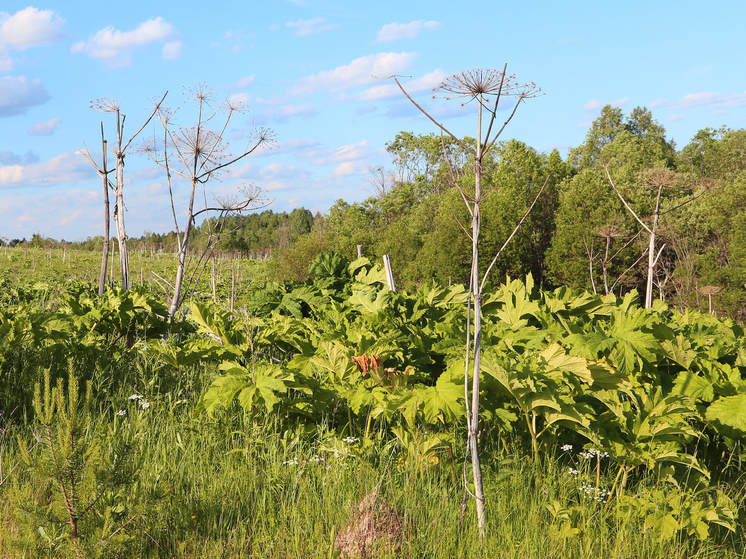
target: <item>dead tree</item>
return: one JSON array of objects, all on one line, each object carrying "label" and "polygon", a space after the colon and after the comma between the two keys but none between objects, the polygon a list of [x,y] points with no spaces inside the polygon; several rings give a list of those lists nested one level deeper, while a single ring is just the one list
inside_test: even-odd
[{"label": "dead tree", "polygon": [[[176,125],[175,112],[165,107],[156,108],[162,126],[163,136],[159,143],[156,139],[142,148],[153,161],[165,169],[177,239],[177,274],[173,285],[168,317],[173,318],[185,299],[184,281],[187,275],[187,257],[190,239],[196,217],[203,213],[218,212],[220,218],[230,213],[247,211],[265,207],[270,204],[260,196],[260,190],[254,187],[242,189],[240,198],[216,199],[215,207],[208,207],[206,200],[204,209],[195,210],[195,201],[198,188],[202,185],[203,191],[208,182],[222,171],[272,141],[273,133],[267,129],[258,129],[252,134],[246,147],[236,157],[228,151],[229,145],[224,139],[224,135],[233,115],[244,110],[241,105],[225,100],[212,107],[216,100],[210,90],[201,84],[189,90],[188,95],[197,105],[196,125],[187,127]],[[189,199],[183,228],[179,224],[174,193],[174,174],[189,184]],[[221,113],[226,113],[220,129],[216,132],[206,126]],[[188,283],[194,285],[199,276],[195,267]],[[197,264],[206,263],[204,252]]]},{"label": "dead tree", "polygon": [[[661,205],[663,198],[664,188],[690,189],[689,185],[683,184],[683,177],[672,170],[666,169],[647,169],[640,174],[641,183],[651,214],[648,225],[634,210],[614,182],[609,171],[609,164],[604,166],[609,183],[626,208],[640,225],[648,233],[648,245],[647,252],[648,258],[645,303],[645,308],[652,308],[653,286],[656,265],[665,245],[656,252],[656,241],[661,217],[694,201],[710,189],[713,185],[708,181],[704,180],[699,184],[702,188],[700,192],[666,210],[662,209]],[[654,193],[655,199],[650,195]]]},{"label": "dead tree", "polygon": [[[515,75],[506,74],[506,64],[503,70],[487,69],[467,70],[449,77],[435,90],[447,99],[464,99],[463,105],[475,101],[477,105],[477,133],[474,147],[463,141],[438,122],[407,93],[396,76],[392,76],[405,96],[440,129],[445,158],[449,162],[445,149],[445,135],[450,136],[467,153],[473,158],[474,170],[474,191],[468,191],[459,185],[451,168],[452,182],[459,191],[471,217],[471,231],[464,229],[472,242],[472,256],[467,313],[467,341],[465,355],[465,398],[468,435],[468,452],[471,457],[479,533],[483,538],[486,521],[482,478],[478,447],[479,402],[481,364],[481,327],[483,291],[491,270],[502,252],[521,226],[545,188],[547,179],[526,213],[490,263],[482,277],[479,272],[479,240],[481,227],[482,175],[484,159],[516,112],[522,101],[539,95],[540,89],[533,83],[519,83]],[[514,97],[516,102],[502,126],[496,125],[499,102],[506,97]],[[485,133],[483,125],[485,111],[487,115],[487,127]],[[472,370],[471,397],[469,393],[469,376]],[[473,342],[470,336],[473,325]]]},{"label": "dead tree", "polygon": [[[107,169],[107,147],[108,143],[105,139],[103,121],[101,123],[102,151],[102,167],[98,166],[87,147],[83,150],[78,150],[94,167],[103,180],[104,192],[104,223],[105,231],[104,236],[102,261],[99,282],[99,295],[103,295],[106,280],[110,230],[109,199],[109,187],[115,192],[115,199],[114,218],[117,229],[117,239],[119,246],[120,265],[122,276],[122,288],[126,290],[130,288],[129,258],[127,246],[127,237],[124,216],[125,207],[124,202],[124,171],[126,151],[132,142],[148,124],[152,119],[165,99],[167,92],[156,105],[146,121],[141,128],[124,144],[124,127],[126,115],[122,114],[119,102],[108,98],[103,98],[91,103],[91,108],[116,115],[116,146],[112,151],[116,158],[116,164],[114,169]],[[115,170],[115,181],[111,181],[108,175]]]}]

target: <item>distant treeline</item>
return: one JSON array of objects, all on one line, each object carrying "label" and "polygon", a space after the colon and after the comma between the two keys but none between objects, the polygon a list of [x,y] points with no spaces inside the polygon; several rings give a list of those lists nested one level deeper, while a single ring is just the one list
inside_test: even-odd
[{"label": "distant treeline", "polygon": [[[259,213],[243,215],[230,215],[225,218],[214,249],[219,253],[238,253],[245,257],[258,258],[267,258],[280,249],[285,249],[302,237],[310,233],[315,219],[323,219],[320,215],[314,216],[308,209],[299,208],[288,212],[275,213],[271,210],[265,210]],[[56,248],[64,246],[74,249],[93,251],[101,251],[103,236],[88,237],[84,242],[74,242],[58,241],[35,233],[30,241],[16,239],[7,241],[9,247],[16,245],[45,248]],[[141,237],[129,237],[128,247],[133,250],[175,252],[177,244],[176,232],[172,232],[162,234],[147,232]],[[210,231],[216,229],[216,217],[204,221],[192,231],[190,245],[195,250],[204,249],[210,238]],[[116,248],[116,238],[112,237],[112,247]],[[0,238],[0,246],[4,246],[3,242]]]},{"label": "distant treeline", "polygon": [[[538,284],[548,288],[567,286],[620,294],[635,288],[644,293],[650,237],[631,212],[649,227],[659,199],[654,294],[670,304],[708,310],[744,321],[746,312],[746,130],[704,129],[679,150],[647,109],[638,107],[626,116],[621,109],[606,106],[590,128],[583,144],[570,150],[564,161],[557,150],[546,155],[517,140],[503,142],[493,150],[484,164],[481,251],[484,270],[526,212],[546,180],[546,186],[535,207],[490,272],[493,283],[531,273]],[[387,146],[394,169],[375,168],[368,179],[373,195],[361,203],[336,202],[324,216],[302,208],[280,213],[269,211],[228,217],[216,248],[220,251],[258,259],[273,256],[272,267],[276,279],[305,279],[309,262],[322,250],[333,250],[355,259],[358,245],[371,260],[390,254],[398,286],[410,290],[425,282],[467,282],[471,260],[470,217],[463,199],[473,188],[473,161],[459,144],[434,134],[423,135],[401,132]],[[174,232],[166,234],[147,233],[139,239],[130,239],[132,249],[175,251],[176,237]],[[199,225],[192,247],[205,246],[214,221]],[[71,245],[90,250],[101,250],[101,236]],[[31,244],[55,243],[34,234]],[[610,178],[627,204],[611,189]]]}]

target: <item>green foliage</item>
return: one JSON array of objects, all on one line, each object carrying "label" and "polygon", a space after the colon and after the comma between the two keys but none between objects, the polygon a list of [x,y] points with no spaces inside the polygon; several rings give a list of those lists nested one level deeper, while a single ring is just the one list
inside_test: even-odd
[{"label": "green foliage", "polygon": [[59,382],[55,388],[50,388],[50,375],[46,373],[43,386],[36,385],[34,400],[37,422],[37,444],[31,446],[19,437],[19,452],[25,470],[17,480],[14,499],[35,538],[35,546],[57,554],[69,552],[77,557],[95,557],[125,548],[133,524],[143,513],[141,496],[129,494],[128,487],[136,483],[141,465],[138,459],[140,440],[143,434],[137,411],[131,410],[126,420],[121,415],[109,426],[96,421],[93,416],[91,406],[92,401],[90,384],[81,403],[79,396],[79,386],[71,366],[66,390]]},{"label": "green foliage", "polygon": [[[467,550],[458,525],[461,462],[464,458],[464,392],[465,288],[424,283],[415,293],[389,291],[381,268],[365,258],[350,262],[338,255],[324,254],[313,263],[314,278],[301,283],[251,284],[247,308],[230,310],[214,303],[192,302],[186,322],[166,339],[158,306],[118,292],[97,301],[80,285],[77,308],[58,296],[55,312],[34,310],[32,300],[3,311],[5,364],[20,367],[16,359],[36,354],[36,366],[65,355],[74,357],[77,369],[105,354],[109,365],[82,372],[97,388],[73,410],[80,427],[71,456],[86,474],[75,481],[80,512],[104,492],[87,514],[78,513],[79,549],[96,553],[166,556],[220,555],[222,547],[239,553],[314,556],[313,545],[328,551],[331,529],[341,530],[349,503],[362,498],[361,478],[375,486],[385,470],[406,495],[407,512],[423,537],[410,538],[410,554],[426,549],[431,556],[470,556],[470,551],[428,547],[423,535],[447,532],[457,548]],[[632,556],[621,541],[636,538],[652,557],[673,546],[690,556],[712,544],[738,550],[742,525],[743,402],[746,350],[743,329],[732,322],[691,311],[683,314],[659,302],[650,310],[640,309],[638,295],[604,296],[567,288],[546,291],[531,279],[509,281],[484,292],[481,439],[486,467],[486,484],[497,523],[486,534],[488,549],[501,550],[503,540],[531,555],[545,539],[568,556],[582,557],[590,544],[602,555]],[[8,498],[28,511],[7,516],[23,526],[19,545],[62,555],[72,542],[69,515],[55,469],[41,470],[52,464],[44,436],[50,408],[55,410],[51,427],[67,437],[72,392],[53,387],[55,374],[49,372],[49,388],[39,388],[36,430],[42,443],[26,431],[18,442],[29,454],[15,472]],[[567,456],[556,457],[553,449],[567,442],[598,451],[598,458],[586,461],[578,478],[565,473]],[[415,504],[429,500],[426,482],[437,488],[437,502],[426,512]],[[3,465],[13,462],[13,449],[4,450]],[[324,526],[302,532],[302,513],[308,526]],[[611,553],[601,539],[620,545]],[[128,456],[117,471],[115,456]],[[132,348],[126,342],[130,330],[135,335]],[[526,536],[528,524],[536,528],[535,536]],[[133,517],[110,541],[106,538]]]}]

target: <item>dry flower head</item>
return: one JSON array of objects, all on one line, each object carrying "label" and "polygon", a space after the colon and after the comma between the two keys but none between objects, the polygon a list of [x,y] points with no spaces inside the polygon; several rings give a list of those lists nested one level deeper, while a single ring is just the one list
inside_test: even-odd
[{"label": "dry flower head", "polygon": [[506,74],[502,71],[495,69],[470,69],[451,76],[445,79],[434,91],[444,93],[446,99],[469,98],[468,102],[479,96],[500,96],[505,95],[518,97],[522,99],[538,96],[541,90],[532,82],[521,83],[517,82],[515,74]]}]

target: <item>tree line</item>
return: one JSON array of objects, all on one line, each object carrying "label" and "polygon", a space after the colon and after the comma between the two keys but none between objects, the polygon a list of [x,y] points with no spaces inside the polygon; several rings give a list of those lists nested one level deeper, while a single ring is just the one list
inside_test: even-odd
[{"label": "tree line", "polygon": [[[547,181],[536,205],[491,271],[490,280],[494,283],[531,274],[545,288],[564,286],[620,295],[636,288],[644,294],[651,264],[652,295],[678,307],[689,307],[745,320],[746,306],[746,130],[704,129],[679,150],[647,108],[635,108],[628,116],[619,108],[606,106],[590,128],[583,144],[570,150],[564,161],[556,149],[547,155],[515,139],[500,143],[483,163],[483,226],[480,238],[480,253],[487,255],[496,253]],[[314,219],[311,231],[280,252],[277,268],[281,276],[303,279],[309,261],[321,250],[334,250],[353,259],[360,244],[369,259],[390,254],[398,284],[411,291],[426,282],[467,283],[470,271],[471,243],[468,233],[470,218],[455,184],[473,183],[473,163],[460,145],[435,134],[421,135],[401,131],[387,146],[394,169],[372,168],[370,181],[372,196],[358,204],[338,200],[323,217]],[[656,224],[654,254],[649,258],[650,232],[654,217]],[[467,146],[475,140],[466,137]]]},{"label": "tree line", "polygon": [[[588,131],[584,143],[570,150],[564,160],[556,149],[547,155],[517,140],[502,141],[483,161],[481,254],[495,254],[547,182],[538,202],[490,272],[491,283],[530,275],[545,288],[565,286],[618,295],[636,289],[645,294],[649,265],[652,261],[653,296],[674,304],[746,320],[746,130],[703,128],[680,150],[646,108],[637,107],[628,116],[619,108],[605,106]],[[215,250],[251,258],[271,258],[270,267],[275,279],[306,279],[310,262],[322,251],[334,251],[354,259],[361,244],[364,256],[374,259],[390,254],[398,286],[411,291],[427,282],[468,283],[472,250],[468,232],[470,217],[456,185],[473,182],[473,160],[464,148],[474,144],[474,138],[464,138],[462,144],[435,134],[417,134],[402,131],[386,147],[392,162],[391,168],[371,168],[368,183],[371,197],[353,204],[340,199],[322,216],[300,207],[289,212],[264,211],[226,216]],[[149,233],[128,240],[133,249],[174,251],[177,247],[176,233]],[[78,243],[59,242],[35,234],[29,244],[48,247],[63,244],[87,250],[101,250],[101,236]],[[217,218],[210,218],[195,227],[191,242],[196,250],[208,244]],[[646,228],[658,214],[654,255],[650,257],[650,236]]]}]

